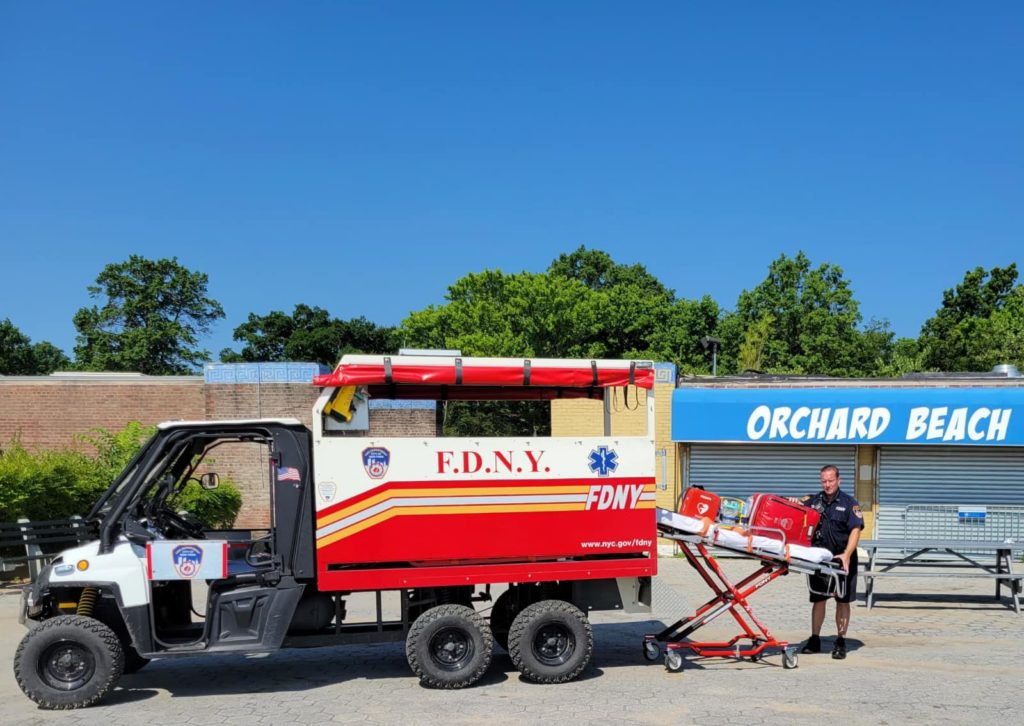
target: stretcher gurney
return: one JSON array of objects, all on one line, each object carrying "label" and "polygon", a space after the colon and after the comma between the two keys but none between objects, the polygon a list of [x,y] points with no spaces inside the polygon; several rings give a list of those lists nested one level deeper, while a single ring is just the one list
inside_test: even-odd
[{"label": "stretcher gurney", "polygon": [[[766,626],[757,618],[748,602],[750,596],[778,577],[793,571],[808,575],[808,588],[812,587],[810,575],[824,576],[829,584],[827,595],[841,594],[842,576],[845,572],[829,550],[786,543],[782,531],[740,531],[659,508],[657,514],[659,536],[678,542],[684,556],[716,595],[696,609],[693,615],[680,619],[659,633],[644,635],[644,655],[649,661],[657,660],[661,653],[660,643],[665,643],[665,667],[674,673],[682,668],[684,650],[702,657],[730,657],[760,661],[766,650],[781,650],[783,668],[796,668],[798,663],[796,649],[787,642],[776,640]],[[701,642],[690,640],[689,635],[728,611],[743,630],[727,642]],[[735,584],[730,581],[708,547],[720,548],[761,562],[756,570]]]}]

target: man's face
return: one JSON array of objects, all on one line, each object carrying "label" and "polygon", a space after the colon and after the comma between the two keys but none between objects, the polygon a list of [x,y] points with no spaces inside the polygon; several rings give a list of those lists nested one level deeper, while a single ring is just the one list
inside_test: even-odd
[{"label": "man's face", "polygon": [[830,498],[834,496],[838,489],[840,484],[839,477],[833,469],[827,469],[821,473],[820,479],[823,491],[825,492],[826,496]]}]

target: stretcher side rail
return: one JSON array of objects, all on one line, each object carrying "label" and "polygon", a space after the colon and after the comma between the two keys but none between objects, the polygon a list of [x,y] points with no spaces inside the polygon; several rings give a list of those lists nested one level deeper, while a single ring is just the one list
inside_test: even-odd
[{"label": "stretcher side rail", "polygon": [[777,563],[786,563],[791,571],[809,575],[819,575],[829,577],[838,577],[846,574],[846,571],[830,563],[818,563],[793,557],[787,558],[782,555],[755,547],[750,550],[743,548],[734,547],[718,542],[708,542],[706,538],[699,535],[663,529],[659,529],[659,536],[666,539],[693,544],[703,544],[743,556],[765,560]]}]

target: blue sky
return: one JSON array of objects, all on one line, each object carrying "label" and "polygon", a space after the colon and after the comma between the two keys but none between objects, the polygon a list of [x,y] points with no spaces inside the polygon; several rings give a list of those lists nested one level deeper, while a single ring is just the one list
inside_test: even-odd
[{"label": "blue sky", "polygon": [[712,296],[725,307],[764,278],[771,259],[803,249],[815,263],[837,263],[851,282],[865,318],[888,318],[898,335],[913,336],[967,269],[1019,262],[1024,218],[1024,4],[995,2],[733,3],[518,2],[80,3],[6,2],[0,4],[0,312],[35,341],[48,340],[70,352],[74,343],[73,314],[90,301],[86,289],[105,265],[135,255],[171,257],[210,276],[209,292],[228,312],[203,346],[216,353],[250,312],[289,311],[300,302],[390,326],[414,310],[441,303],[448,284],[470,271],[542,271],[557,255],[582,245],[607,251],[620,263],[642,263],[681,297]]}]

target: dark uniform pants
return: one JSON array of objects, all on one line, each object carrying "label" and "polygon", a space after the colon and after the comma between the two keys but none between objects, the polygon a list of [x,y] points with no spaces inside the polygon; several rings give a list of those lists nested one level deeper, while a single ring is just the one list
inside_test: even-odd
[{"label": "dark uniform pants", "polygon": [[814,575],[809,576],[809,602],[822,602],[834,596],[838,602],[850,603],[854,601],[857,593],[858,565],[857,554],[855,550],[850,559],[849,574],[838,577],[838,586],[830,577]]}]

